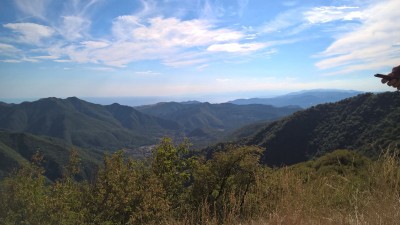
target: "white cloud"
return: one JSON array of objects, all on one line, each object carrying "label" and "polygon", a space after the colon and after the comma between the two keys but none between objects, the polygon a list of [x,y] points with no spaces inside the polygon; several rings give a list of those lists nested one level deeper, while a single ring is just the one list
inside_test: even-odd
[{"label": "white cloud", "polygon": [[[178,67],[196,64],[204,63],[208,60],[205,56],[207,47],[215,44],[224,43],[232,41],[238,41],[246,37],[245,33],[235,30],[215,27],[207,21],[199,20],[191,20],[183,21],[176,18],[167,18],[157,17],[149,19],[144,23],[137,16],[119,16],[114,20],[112,29],[114,37],[114,41],[86,41],[71,45],[53,47],[51,55],[65,56],[76,62],[85,63],[101,63],[111,66],[122,67],[131,62],[143,60],[161,60],[163,64],[174,67]],[[260,48],[260,44],[241,44],[236,51],[243,52]],[[191,48],[197,48],[196,54],[191,53]]]},{"label": "white cloud", "polygon": [[393,62],[400,62],[400,48],[394,45],[400,41],[400,24],[397,19],[400,18],[400,1],[396,0],[385,0],[369,7],[362,12],[363,16],[361,25],[353,30],[344,34],[339,37],[323,52],[318,56],[326,58],[319,61],[316,66],[321,69],[326,69],[342,67],[341,70],[345,72],[350,72],[360,70],[365,66],[372,69],[382,68],[384,66],[394,66],[398,64]]},{"label": "white cloud", "polygon": [[359,19],[363,17],[362,11],[358,7],[344,6],[322,6],[320,7],[309,8],[299,7],[293,8],[286,11],[277,15],[274,19],[266,23],[259,29],[262,33],[279,35],[288,36],[296,35],[313,27],[311,25],[317,24],[326,23],[334,21],[347,21]]},{"label": "white cloud", "polygon": [[178,59],[164,60],[163,64],[172,67],[182,67],[201,64],[208,62],[208,59],[204,58],[196,58],[194,59]]},{"label": "white cloud", "polygon": [[33,23],[10,23],[2,25],[6,28],[10,29],[14,32],[18,34],[17,40],[24,43],[37,45],[41,44],[42,39],[51,37],[54,33],[53,29],[47,26],[37,24]]},{"label": "white cloud", "polygon": [[37,59],[33,58],[24,57],[20,60],[26,62],[30,62],[34,63],[39,62]]},{"label": "white cloud", "polygon": [[321,23],[325,23],[338,20],[348,20],[346,21],[357,19],[361,19],[363,16],[363,12],[359,11],[359,7],[339,6],[340,7],[334,6],[324,6],[320,7],[316,7],[308,11],[304,12],[304,16],[306,20],[307,21],[312,24]]},{"label": "white cloud", "polygon": [[57,59],[55,60],[54,61],[54,62],[65,63],[73,62],[70,60],[61,59]]},{"label": "white cloud", "polygon": [[216,81],[220,83],[224,83],[232,81],[232,79],[226,78],[216,78]]},{"label": "white cloud", "polygon": [[0,62],[9,63],[19,63],[23,61],[20,60],[8,59],[6,60],[0,60]]},{"label": "white cloud", "polygon": [[140,23],[140,18],[136,16],[130,15],[122,15],[124,16],[119,16],[113,20],[112,32],[115,37],[119,40],[124,40],[132,38],[132,30],[138,27],[145,26]]},{"label": "white cloud", "polygon": [[86,67],[85,69],[97,71],[111,72],[116,70],[115,69],[110,67]]},{"label": "white cloud", "polygon": [[[221,2],[217,1],[203,0],[205,1],[199,1],[200,4],[198,5],[198,6],[200,10],[200,18],[211,21],[215,21],[218,18],[223,16],[225,12],[225,10]],[[204,4],[201,5],[201,2],[202,3]]]},{"label": "white cloud", "polygon": [[165,18],[157,17],[149,19],[149,26],[142,27],[138,27],[132,31],[132,36],[134,40],[149,42],[165,47],[180,47],[178,46],[186,47],[203,46],[211,43],[238,40],[244,37],[244,34],[240,32],[223,28],[215,28],[205,20],[192,20],[182,21],[176,18]]},{"label": "white cloud", "polygon": [[80,43],[86,47],[86,48],[91,49],[99,49],[107,47],[110,45],[109,43],[101,41],[85,41]]},{"label": "white cloud", "polygon": [[[255,31],[235,26],[227,28],[217,26],[218,22],[204,19],[208,16],[217,16],[225,11],[223,5],[217,2],[209,1],[201,1],[205,13],[211,13],[202,19],[193,19],[185,20],[174,17],[152,16],[160,14],[156,7],[156,1],[141,1],[143,8],[135,14],[118,16],[111,22],[111,34],[98,37],[92,37],[90,31],[91,22],[86,11],[100,0],[83,1],[74,0],[65,4],[65,8],[59,20],[51,23],[53,28],[47,26],[31,23],[13,23],[5,24],[4,27],[11,29],[18,34],[15,40],[41,46],[39,56],[32,52],[39,49],[30,49],[25,52],[30,59],[51,60],[58,62],[72,62],[101,64],[106,66],[123,67],[130,63],[145,60],[159,60],[164,66],[179,67],[194,65],[198,66],[206,64],[213,60],[221,60],[222,54],[226,60],[229,56],[238,57],[243,57],[244,53],[253,53],[275,44],[271,42],[257,42],[259,35]],[[250,0],[237,0],[232,8],[234,12],[227,13],[236,16],[243,13]],[[207,6],[218,6],[217,8],[207,12]],[[46,38],[47,49],[43,48]]]},{"label": "white cloud", "polygon": [[135,72],[136,75],[143,76],[157,76],[161,74],[162,73],[151,71],[139,71]]},{"label": "white cloud", "polygon": [[237,0],[238,6],[238,13],[239,17],[242,17],[244,12],[248,5],[249,1],[250,0]]},{"label": "white cloud", "polygon": [[242,44],[236,43],[226,43],[224,44],[215,44],[208,47],[207,50],[213,52],[213,51],[218,52],[228,52],[232,53],[237,52],[243,53],[252,52],[262,49],[266,47],[266,45],[262,43],[246,43]]},{"label": "white cloud", "polygon": [[46,55],[42,56],[37,56],[31,57],[34,59],[58,59],[58,57],[57,56],[49,55]]},{"label": "white cloud", "polygon": [[85,36],[87,31],[90,26],[91,22],[89,20],[79,16],[64,16],[63,19],[63,23],[60,29],[59,28],[59,33],[67,40],[71,41],[79,39],[84,37]]},{"label": "white cloud", "polygon": [[24,13],[30,16],[36,17],[41,19],[45,19],[45,15],[47,6],[49,2],[49,0],[15,0],[15,3],[18,9]]},{"label": "white cloud", "polygon": [[1,43],[0,44],[0,55],[11,55],[9,54],[14,55],[16,53],[20,52],[22,51],[12,45]]},{"label": "white cloud", "polygon": [[290,28],[292,28],[296,27],[300,25],[304,22],[302,12],[301,14],[302,9],[291,9],[278,15],[272,20],[264,24],[259,30],[263,33],[268,33],[266,34],[272,33],[281,32]]},{"label": "white cloud", "polygon": [[210,65],[206,64],[202,64],[204,65],[197,66],[196,69],[199,71],[203,71]]}]

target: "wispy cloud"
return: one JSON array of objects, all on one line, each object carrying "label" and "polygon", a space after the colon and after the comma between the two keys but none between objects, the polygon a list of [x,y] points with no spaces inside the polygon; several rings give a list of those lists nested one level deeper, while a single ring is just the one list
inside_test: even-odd
[{"label": "wispy cloud", "polygon": [[359,7],[341,6],[324,6],[320,7],[316,7],[311,9],[311,10],[304,12],[304,16],[306,20],[307,21],[312,24],[323,23],[331,22],[333,21],[340,20],[344,20],[351,21],[349,20],[361,19],[363,16],[363,12],[359,11]]},{"label": "wispy cloud", "polygon": [[216,81],[220,83],[226,83],[232,81],[232,79],[226,78],[216,78]]},{"label": "wispy cloud", "polygon": [[64,16],[62,25],[58,30],[61,35],[68,41],[72,41],[83,38],[90,27],[91,22],[87,19],[83,17],[77,16]]},{"label": "wispy cloud", "polygon": [[136,71],[135,74],[141,76],[151,77],[160,75],[161,73],[148,70],[149,71]]},{"label": "wispy cloud", "polygon": [[31,58],[36,59],[40,59],[49,60],[58,59],[58,57],[57,56],[49,55],[45,55],[41,56],[35,56]]},{"label": "wispy cloud", "polygon": [[[227,15],[241,17],[248,5],[250,0],[236,0],[228,14],[226,2],[208,0],[197,0],[199,8],[195,10],[201,13],[198,18],[183,19],[171,16],[163,16],[157,8],[166,4],[151,0],[141,0],[141,8],[132,14],[116,16],[109,27],[111,33],[103,36],[94,37],[91,31],[92,22],[88,13],[101,0],[81,1],[73,0],[65,3],[64,8],[60,13],[60,19],[52,21],[44,21],[45,25],[34,23],[9,23],[2,26],[13,31],[15,41],[32,45],[31,49],[19,56],[35,60],[52,60],[56,62],[70,62],[99,64],[115,67],[125,67],[130,63],[145,60],[159,60],[163,65],[174,67],[208,64],[213,60],[225,60],[230,56],[237,56],[260,51],[271,45],[271,43],[257,42],[258,36],[251,30],[240,27],[229,27],[219,26],[218,18]],[[16,3],[20,11],[39,18],[45,18],[48,0],[32,0],[36,5],[30,3],[22,4],[28,1],[18,0]],[[34,51],[40,51],[40,55],[33,54]],[[43,45],[45,39],[47,47]],[[24,50],[28,50],[25,45]]]},{"label": "wispy cloud", "polygon": [[21,52],[21,50],[17,48],[12,45],[1,43],[0,44],[0,55],[7,56],[16,56],[14,55]]},{"label": "wispy cloud", "polygon": [[51,37],[54,33],[54,30],[50,27],[33,23],[8,23],[3,25],[6,28],[11,29],[15,34],[16,32],[16,40],[20,42],[27,43],[27,44],[40,45],[42,40],[42,39]]},{"label": "wispy cloud", "polygon": [[223,44],[214,44],[208,47],[207,50],[213,52],[224,52],[237,53],[235,52],[241,53],[245,53],[257,51],[266,47],[266,45],[262,43],[246,43],[242,44],[238,43],[225,43]]},{"label": "wispy cloud", "polygon": [[85,67],[85,69],[96,71],[100,71],[109,72],[115,71],[115,68],[107,67]]},{"label": "wispy cloud", "polygon": [[[148,19],[144,21],[134,15],[118,16],[114,21],[112,29],[114,37],[114,41],[85,41],[78,44],[71,44],[64,46],[60,46],[53,48],[53,53],[66,56],[74,61],[84,63],[90,62],[95,63],[103,63],[106,65],[121,67],[131,62],[142,60],[160,60],[166,65],[176,67],[201,63],[205,61],[204,57],[198,57],[204,54],[191,54],[189,58],[187,55],[191,48],[198,48],[197,52],[203,48],[206,52],[206,48],[214,44],[240,40],[244,38],[245,34],[240,31],[224,28],[216,28],[209,22],[197,19],[184,21],[176,18],[168,18],[156,17]],[[243,49],[247,47],[249,49],[257,47],[252,45],[243,45]]]},{"label": "wispy cloud", "polygon": [[237,0],[238,6],[238,13],[239,17],[242,17],[244,12],[246,9],[248,5],[250,0]]},{"label": "wispy cloud", "polygon": [[316,66],[321,69],[326,69],[339,68],[344,73],[348,73],[353,71],[362,70],[366,66],[370,69],[377,69],[386,66],[392,66],[400,63],[400,49],[393,44],[400,42],[400,23],[397,21],[400,16],[400,11],[396,9],[400,8],[400,1],[394,0],[385,0],[369,7],[361,12],[362,16],[361,25],[352,31],[345,33],[339,37],[323,52],[318,56],[326,58],[319,61]]},{"label": "wispy cloud", "polygon": [[269,34],[274,33],[281,32],[288,29],[296,27],[304,23],[304,19],[302,13],[303,9],[291,9],[277,15],[273,20],[267,22],[260,28],[260,32]]},{"label": "wispy cloud", "polygon": [[0,60],[0,62],[9,63],[21,63],[22,61],[21,60],[7,59],[5,60]]},{"label": "wispy cloud", "polygon": [[51,0],[15,0],[15,3],[18,9],[22,12],[29,16],[35,17],[40,19],[44,20],[46,16],[46,9],[50,1]]}]

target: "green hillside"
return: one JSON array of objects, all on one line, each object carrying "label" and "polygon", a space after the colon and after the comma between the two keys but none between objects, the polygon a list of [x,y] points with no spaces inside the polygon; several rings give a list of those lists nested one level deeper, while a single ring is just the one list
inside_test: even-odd
[{"label": "green hillside", "polygon": [[74,97],[65,99],[51,98],[41,99],[34,102],[25,102],[20,104],[4,105],[0,105],[0,128],[7,130],[18,132],[26,132],[38,135],[45,135],[62,139],[73,145],[89,148],[94,148],[108,150],[115,150],[124,147],[136,147],[149,144],[153,144],[161,137],[165,135],[169,135],[173,136],[180,129],[178,124],[149,116],[143,114],[132,108],[115,104],[108,106],[104,106],[87,102]]},{"label": "green hillside", "polygon": [[185,104],[173,102],[169,102],[167,103],[160,103],[153,105],[138,107],[136,108],[140,111],[155,116],[177,122],[189,133],[195,130],[201,129],[204,131],[224,132],[233,130],[245,125],[259,121],[264,121],[277,119],[290,114],[301,109],[298,107],[276,107],[265,105],[247,105],[243,106],[227,103],[219,104],[201,103]]},{"label": "green hillside", "polygon": [[240,141],[248,145],[257,145],[265,148],[265,153],[262,159],[265,163],[272,165],[293,164],[299,162],[305,161],[319,155],[338,149],[342,149],[357,150],[369,156],[377,156],[381,150],[391,146],[395,148],[399,146],[400,124],[400,92],[385,92],[387,93],[375,94],[369,93],[346,99],[336,103],[325,104],[319,105],[303,111],[300,111],[284,119],[268,124],[256,134]]},{"label": "green hillside", "polygon": [[93,176],[96,167],[100,164],[102,157],[102,153],[97,151],[78,148],[71,145],[62,140],[58,140],[54,138],[45,137],[41,137],[25,133],[20,133],[0,131],[0,178],[3,177],[22,165],[28,165],[31,161],[33,155],[37,152],[43,155],[44,159],[43,162],[43,166],[45,170],[45,176],[51,180],[54,180],[61,177],[64,172],[64,168],[68,161],[71,149],[76,149],[81,160],[80,164],[81,166],[81,173],[79,176],[86,179]]}]

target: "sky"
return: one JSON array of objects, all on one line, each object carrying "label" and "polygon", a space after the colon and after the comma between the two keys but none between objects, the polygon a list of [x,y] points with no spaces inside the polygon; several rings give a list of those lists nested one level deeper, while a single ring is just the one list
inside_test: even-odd
[{"label": "sky", "polygon": [[367,91],[394,91],[382,83],[373,74],[390,72],[391,68],[400,64],[400,0],[317,0],[310,1],[292,0],[63,0],[0,0],[0,98],[17,98],[66,97],[70,96],[93,97],[161,96],[167,98],[179,97],[188,99],[207,98],[212,102],[228,99],[267,96],[308,89],[339,89]]}]

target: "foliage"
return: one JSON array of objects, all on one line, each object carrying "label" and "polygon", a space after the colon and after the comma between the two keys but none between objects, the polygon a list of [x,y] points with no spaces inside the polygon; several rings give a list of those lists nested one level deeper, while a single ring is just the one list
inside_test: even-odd
[{"label": "foliage", "polygon": [[177,146],[175,146],[170,138],[164,138],[159,145],[154,148],[153,152],[153,156],[151,164],[151,169],[154,174],[160,181],[163,187],[166,192],[168,201],[172,204],[172,208],[177,208],[181,205],[187,189],[186,186],[188,183],[191,176],[192,162],[192,158],[188,158],[189,148],[189,143],[186,141]]},{"label": "foliage", "polygon": [[398,136],[400,129],[400,125],[398,122],[400,118],[400,92],[388,92],[378,94],[366,93],[334,103],[318,105],[303,111],[297,112],[287,118],[268,124],[256,134],[246,139],[243,139],[239,142],[249,145],[257,145],[266,148],[262,161],[271,166],[291,165],[297,163],[306,161],[337,149],[345,149],[356,150],[371,157],[378,157],[383,149],[392,148],[396,149],[399,145]]},{"label": "foliage", "polygon": [[68,156],[71,148],[76,150],[76,157],[80,158],[79,171],[76,178],[85,179],[90,179],[93,175],[97,166],[101,164],[102,157],[100,152],[75,147],[70,145],[64,141],[58,139],[34,135],[23,133],[0,131],[0,176],[3,170],[5,175],[20,166],[26,166],[35,152],[40,151],[43,157],[43,161],[44,175],[50,180],[55,181],[63,176],[63,167],[68,164]]},{"label": "foliage", "polygon": [[36,154],[32,163],[22,168],[0,183],[0,224],[6,224],[396,224],[400,217],[400,161],[394,150],[389,151],[378,159],[372,160],[358,153],[345,150],[338,150],[315,159],[288,167],[270,168],[260,164],[260,158],[263,152],[260,148],[251,146],[223,145],[208,159],[201,156],[188,157],[190,145],[186,142],[175,145],[171,139],[165,138],[153,150],[153,155],[146,160],[138,161],[127,157],[120,151],[104,157],[103,167],[98,171],[97,176],[92,182],[74,180],[75,175],[79,173],[80,163],[77,151],[71,150],[69,164],[65,168],[64,177],[54,182],[49,182],[43,174],[41,156]]},{"label": "foliage", "polygon": [[16,132],[28,132],[34,135],[42,135],[60,139],[70,144],[83,148],[116,150],[127,147],[136,147],[156,143],[157,138],[167,134],[172,135],[179,131],[180,127],[177,123],[147,115],[140,112],[131,107],[114,104],[106,106],[90,103],[74,97],[63,99],[53,98],[45,98],[31,102],[24,102],[20,104],[12,104],[0,105],[0,129]]}]

